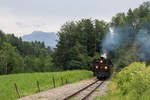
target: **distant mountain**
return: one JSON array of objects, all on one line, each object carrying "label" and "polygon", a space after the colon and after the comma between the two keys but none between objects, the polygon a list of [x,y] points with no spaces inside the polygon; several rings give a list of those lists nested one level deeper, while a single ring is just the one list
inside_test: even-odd
[{"label": "distant mountain", "polygon": [[51,48],[55,48],[57,43],[58,37],[55,32],[46,32],[38,31],[34,31],[30,34],[22,36],[22,40],[25,41],[30,41],[28,42],[37,41],[43,42],[43,40],[46,46],[50,46]]}]

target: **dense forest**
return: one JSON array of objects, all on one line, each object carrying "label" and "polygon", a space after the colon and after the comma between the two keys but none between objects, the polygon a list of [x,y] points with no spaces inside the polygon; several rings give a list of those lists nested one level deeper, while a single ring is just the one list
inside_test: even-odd
[{"label": "dense forest", "polygon": [[0,74],[20,73],[23,72],[37,72],[52,71],[52,60],[51,55],[52,51],[51,51],[50,47],[45,47],[44,43],[43,42],[41,43],[37,41],[33,42],[25,42],[20,38],[15,37],[14,35],[9,35],[11,34],[5,35],[1,30],[0,33]]},{"label": "dense forest", "polygon": [[79,69],[83,69],[92,70],[92,63],[93,59],[99,57],[103,52],[103,45],[109,33],[109,28],[113,26],[115,33],[120,38],[114,38],[117,42],[117,47],[115,43],[107,46],[115,46],[115,48],[108,50],[107,48],[107,56],[112,59],[116,69],[118,71],[124,67],[135,61],[146,61],[148,65],[150,60],[148,56],[150,53],[149,49],[150,47],[149,39],[150,41],[150,2],[145,2],[139,7],[133,10],[129,9],[127,13],[119,13],[115,15],[109,23],[101,20],[83,19],[79,21],[75,21],[67,22],[63,25],[58,33],[59,40],[55,49],[52,51],[50,47],[46,47],[45,44],[37,41],[33,42],[26,42],[21,39],[9,34],[4,34],[4,32],[0,31],[0,74],[4,74],[34,72],[40,72],[57,71],[68,70]]}]

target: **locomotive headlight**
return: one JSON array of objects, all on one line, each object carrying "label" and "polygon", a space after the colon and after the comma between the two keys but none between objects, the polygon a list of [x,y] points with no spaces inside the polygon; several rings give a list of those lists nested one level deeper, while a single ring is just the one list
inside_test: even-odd
[{"label": "locomotive headlight", "polygon": [[98,66],[95,66],[95,69],[98,69]]},{"label": "locomotive headlight", "polygon": [[109,68],[106,66],[103,68],[106,70]]},{"label": "locomotive headlight", "polygon": [[102,59],[101,61],[100,59],[100,63],[103,63]]}]

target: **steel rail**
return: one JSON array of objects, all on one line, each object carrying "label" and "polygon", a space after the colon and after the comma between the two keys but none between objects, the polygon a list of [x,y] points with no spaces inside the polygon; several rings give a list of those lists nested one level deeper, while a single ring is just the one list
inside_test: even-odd
[{"label": "steel rail", "polygon": [[83,98],[80,100],[86,100],[96,89],[102,85],[104,81],[102,81],[99,85],[95,87],[92,91]]},{"label": "steel rail", "polygon": [[64,99],[62,100],[68,100],[79,93],[83,91],[94,84],[98,82],[100,80],[97,80],[92,83],[81,89],[74,93],[70,95]]}]

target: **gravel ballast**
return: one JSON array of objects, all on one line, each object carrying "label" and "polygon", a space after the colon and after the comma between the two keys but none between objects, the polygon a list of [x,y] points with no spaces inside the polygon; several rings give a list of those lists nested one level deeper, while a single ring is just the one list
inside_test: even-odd
[{"label": "gravel ballast", "polygon": [[[72,94],[86,86],[91,83],[95,81],[97,79],[95,78],[92,79],[81,81],[77,83],[68,84],[60,87],[51,89],[47,91],[45,91],[35,94],[28,96],[18,99],[19,100],[62,100],[66,97]],[[107,86],[108,82],[107,80],[106,83],[104,81],[104,85],[103,85],[98,88],[100,90],[95,91],[89,98],[89,100],[92,100],[94,96],[100,95],[105,93],[104,92],[107,90],[106,84]]]}]

